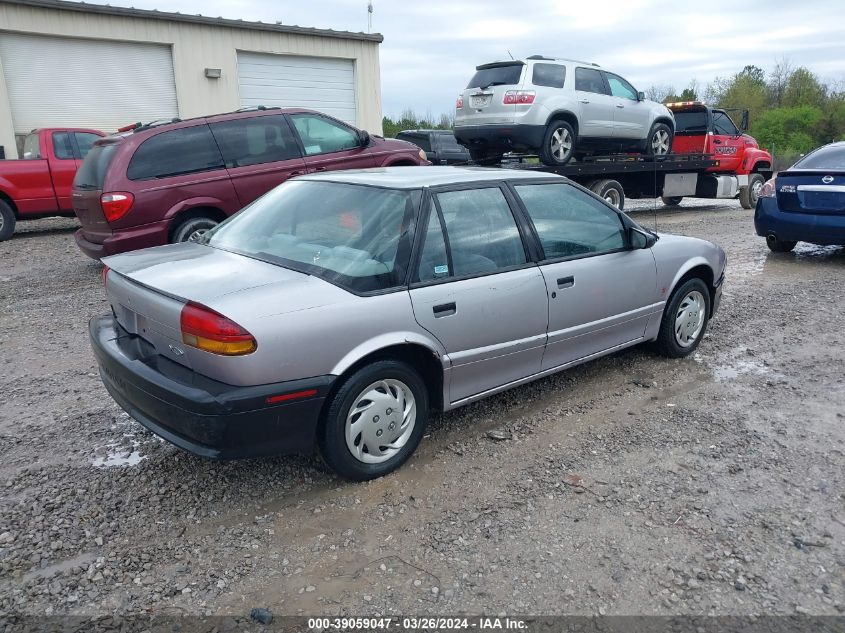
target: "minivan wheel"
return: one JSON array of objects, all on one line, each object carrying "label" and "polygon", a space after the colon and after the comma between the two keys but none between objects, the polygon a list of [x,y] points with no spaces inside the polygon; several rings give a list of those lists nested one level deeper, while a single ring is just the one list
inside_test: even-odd
[{"label": "minivan wheel", "polygon": [[429,415],[428,393],[422,379],[412,367],[403,362],[394,360],[380,360],[360,369],[343,382],[328,404],[318,432],[318,445],[325,460],[331,468],[344,478],[357,481],[369,480],[385,475],[402,465],[415,450],[422,437]]},{"label": "minivan wheel", "polygon": [[672,294],[663,315],[656,344],[659,352],[671,358],[681,358],[689,355],[697,348],[705,333],[710,313],[710,295],[706,284],[699,278],[692,278],[680,285]]},{"label": "minivan wheel", "polygon": [[783,253],[792,251],[796,245],[798,241],[786,241],[780,240],[773,234],[766,235],[766,242],[768,247],[772,252]]},{"label": "minivan wheel", "polygon": [[551,166],[561,166],[567,164],[573,156],[575,143],[575,134],[571,125],[565,121],[559,120],[555,120],[550,123],[547,128],[544,136],[543,143],[539,155],[541,161],[545,164]]},{"label": "minivan wheel", "polygon": [[176,243],[196,240],[209,230],[215,227],[219,222],[209,217],[200,216],[198,217],[192,217],[185,220],[174,229],[171,238],[171,243]]},{"label": "minivan wheel", "polygon": [[665,155],[670,153],[672,148],[673,136],[671,128],[667,125],[663,123],[654,123],[647,139],[646,150],[647,155]]},{"label": "minivan wheel", "polygon": [[15,215],[11,207],[4,201],[0,200],[0,241],[4,241],[10,239],[14,233],[16,221]]}]

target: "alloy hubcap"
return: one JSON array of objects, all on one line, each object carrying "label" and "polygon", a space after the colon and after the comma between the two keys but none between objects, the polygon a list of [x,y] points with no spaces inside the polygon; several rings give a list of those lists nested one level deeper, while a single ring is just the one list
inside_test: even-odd
[{"label": "alloy hubcap", "polygon": [[655,132],[652,138],[651,146],[654,154],[659,155],[663,155],[669,153],[669,134],[667,131],[660,129]]},{"label": "alloy hubcap", "polygon": [[189,234],[186,241],[192,242],[197,241],[206,233],[211,229],[209,228],[201,228],[203,229],[198,229]]},{"label": "alloy hubcap", "polygon": [[554,158],[560,162],[564,161],[570,154],[572,147],[572,137],[568,129],[564,128],[558,128],[554,130],[551,139],[551,152]]},{"label": "alloy hubcap", "polygon": [[364,463],[373,464],[385,462],[395,455],[407,442],[411,436],[416,422],[416,403],[411,389],[401,381],[394,379],[385,379],[373,383],[361,391],[355,399],[346,419],[345,436],[348,449],[356,459]]},{"label": "alloy hubcap", "polygon": [[619,209],[620,200],[620,196],[617,190],[610,189],[605,194],[604,199],[615,208]]},{"label": "alloy hubcap", "polygon": [[694,344],[700,335],[703,328],[706,304],[703,295],[698,290],[693,290],[684,297],[677,309],[674,328],[676,341],[680,346],[685,348]]},{"label": "alloy hubcap", "polygon": [[750,201],[752,204],[756,204],[763,185],[758,179],[751,188],[751,192]]}]

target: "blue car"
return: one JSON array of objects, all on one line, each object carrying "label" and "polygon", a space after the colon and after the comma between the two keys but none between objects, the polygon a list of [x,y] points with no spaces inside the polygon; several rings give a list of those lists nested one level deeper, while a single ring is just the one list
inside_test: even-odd
[{"label": "blue car", "polygon": [[803,157],[790,168],[764,184],[756,205],[755,216],[755,227],[757,235],[765,237],[768,247],[774,252],[790,252],[798,241],[821,245],[845,245],[845,142],[836,142],[821,147]]}]

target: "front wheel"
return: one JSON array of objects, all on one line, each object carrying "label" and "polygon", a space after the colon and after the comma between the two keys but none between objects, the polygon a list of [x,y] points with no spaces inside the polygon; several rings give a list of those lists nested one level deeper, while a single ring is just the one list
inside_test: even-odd
[{"label": "front wheel", "polygon": [[539,156],[541,161],[545,164],[551,166],[561,166],[567,164],[573,157],[575,142],[575,134],[571,125],[565,121],[557,120],[552,122],[547,126]]},{"label": "front wheel", "polygon": [[650,130],[646,145],[646,154],[653,156],[667,155],[671,152],[673,137],[672,129],[667,125],[663,123],[656,123]]},{"label": "front wheel", "polygon": [[415,450],[421,439],[428,420],[429,408],[427,391],[419,374],[410,366],[400,361],[382,360],[363,367],[346,380],[331,399],[318,432],[318,445],[325,460],[332,469],[344,478],[357,481],[369,480],[385,475],[402,465]]},{"label": "front wheel", "polygon": [[15,215],[11,207],[4,201],[0,200],[0,241],[4,241],[10,239],[14,233],[16,221]]},{"label": "front wheel", "polygon": [[740,189],[739,199],[742,207],[746,209],[751,209],[755,208],[761,191],[765,181],[763,175],[756,173],[750,175],[748,185]]},{"label": "front wheel", "polygon": [[664,355],[671,358],[686,357],[694,351],[704,336],[710,315],[710,295],[706,284],[699,278],[692,278],[680,285],[672,294],[663,315],[657,341],[657,349]]},{"label": "front wheel", "polygon": [[786,241],[777,239],[775,235],[770,234],[766,236],[766,242],[768,247],[772,252],[781,253],[789,252],[793,250],[797,243],[796,241]]}]

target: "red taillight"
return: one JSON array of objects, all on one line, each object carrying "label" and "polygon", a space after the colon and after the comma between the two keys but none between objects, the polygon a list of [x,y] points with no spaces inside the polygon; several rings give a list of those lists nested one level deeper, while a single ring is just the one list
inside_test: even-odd
[{"label": "red taillight", "polygon": [[230,356],[245,355],[253,352],[257,349],[257,344],[253,336],[239,325],[233,321],[211,309],[196,303],[189,302],[182,308],[180,322],[183,342],[188,345],[212,353]]},{"label": "red taillight", "polygon": [[463,96],[459,95],[456,100],[456,109],[461,109],[463,106]]},{"label": "red taillight", "polygon": [[776,197],[776,178],[773,178],[765,182],[760,191],[758,197],[763,198],[772,197]]},{"label": "red taillight", "polygon": [[533,104],[535,97],[535,91],[512,91],[506,91],[503,98],[503,104],[508,105],[521,104]]},{"label": "red taillight", "polygon": [[103,265],[102,274],[102,278],[104,286],[105,285],[107,285],[107,280],[110,269],[107,265]]},{"label": "red taillight", "polygon": [[109,193],[103,193],[100,200],[102,210],[107,221],[112,222],[117,220],[124,216],[130,209],[134,201],[134,194],[127,192],[113,192]]}]

